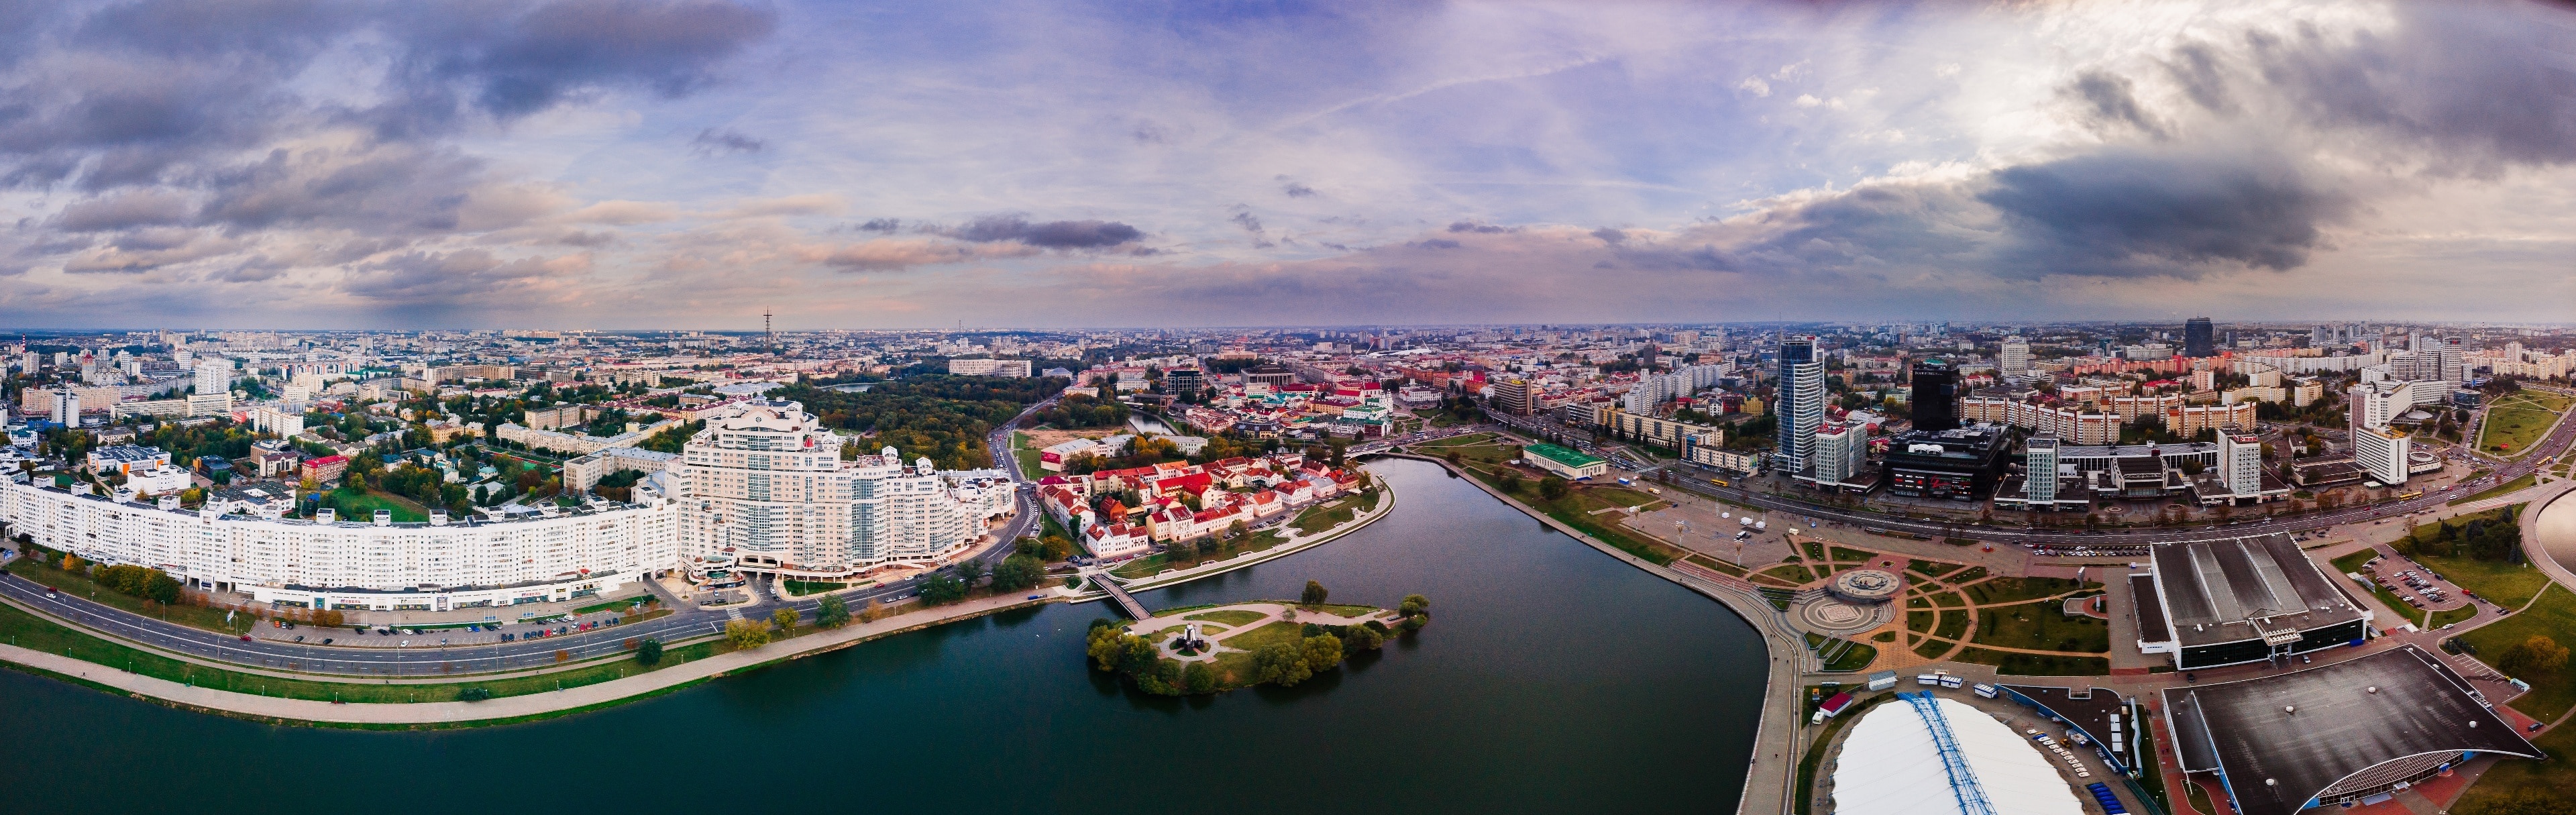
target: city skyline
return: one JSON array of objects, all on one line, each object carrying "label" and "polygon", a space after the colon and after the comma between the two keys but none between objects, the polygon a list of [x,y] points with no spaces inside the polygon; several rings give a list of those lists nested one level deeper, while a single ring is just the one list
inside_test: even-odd
[{"label": "city skyline", "polygon": [[2563,270],[2569,163],[2576,153],[2567,57],[2538,47],[2576,17],[2542,4],[2073,4],[2003,8],[1739,6],[1327,8],[1244,15],[1064,4],[880,11],[800,4],[562,2],[469,12],[355,5],[194,18],[148,5],[26,8],[11,22],[34,34],[0,52],[0,101],[29,112],[0,136],[0,309],[28,328],[184,325],[332,329],[635,325],[745,331],[775,307],[780,330],[898,328],[1886,321],[2541,321],[2561,317],[2576,295]]}]

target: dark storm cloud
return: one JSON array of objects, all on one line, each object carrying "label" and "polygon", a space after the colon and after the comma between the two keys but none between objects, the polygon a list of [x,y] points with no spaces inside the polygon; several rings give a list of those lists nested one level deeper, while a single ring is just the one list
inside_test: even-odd
[{"label": "dark storm cloud", "polygon": [[478,248],[445,253],[408,252],[368,266],[343,281],[342,290],[354,296],[386,302],[443,304],[488,302],[501,295],[560,273],[538,257],[506,261]]},{"label": "dark storm cloud", "polygon": [[1294,198],[1314,197],[1319,193],[1311,187],[1296,181],[1292,177],[1283,174],[1274,177],[1274,180],[1283,183],[1282,192],[1289,197]]},{"label": "dark storm cloud", "polygon": [[1468,221],[1456,221],[1447,226],[1447,232],[1456,233],[1495,234],[1515,231],[1515,228],[1482,224]]},{"label": "dark storm cloud", "polygon": [[2167,137],[2164,126],[2154,120],[2133,96],[2133,84],[2129,79],[2100,71],[2088,71],[2081,74],[2070,84],[2059,89],[2060,96],[2075,102],[2084,109],[2089,123],[2099,127],[2116,123],[2125,124],[2144,134],[2160,140]]},{"label": "dark storm cloud", "polygon": [[397,234],[454,230],[458,225],[459,213],[481,173],[482,161],[450,149],[393,144],[346,150],[316,148],[302,151],[275,150],[258,163],[227,169],[214,176],[212,186],[219,191],[203,210],[205,220],[251,230],[288,226],[342,227]]},{"label": "dark storm cloud", "polygon": [[2220,58],[2215,48],[2203,43],[2191,43],[2177,48],[2165,64],[2168,76],[2188,97],[2206,111],[2222,113],[2232,112],[2234,108],[2225,80],[2218,63]]},{"label": "dark storm cloud", "polygon": [[2380,137],[2392,158],[2425,163],[2438,172],[2487,175],[2509,164],[2562,164],[2576,159],[2576,56],[2564,51],[2570,30],[2555,10],[2541,5],[2397,4],[2390,7],[2403,20],[2387,35],[2331,39],[2311,29],[2292,37],[2248,36],[2249,51],[2260,81],[2285,94],[2306,123]]},{"label": "dark storm cloud", "polygon": [[699,133],[692,141],[692,152],[701,156],[740,153],[756,153],[765,149],[768,143],[728,128],[709,128]]},{"label": "dark storm cloud", "polygon": [[856,229],[866,232],[891,233],[899,230],[902,223],[900,219],[890,218],[874,218],[857,225]]},{"label": "dark storm cloud", "polygon": [[1603,227],[1590,232],[1592,236],[1601,240],[1606,244],[1614,246],[1623,244],[1628,238],[1624,231],[1609,227]]},{"label": "dark storm cloud", "polygon": [[923,231],[972,242],[1015,241],[1029,246],[1050,249],[1100,249],[1141,240],[1143,233],[1135,227],[1123,223],[1098,220],[1072,220],[1031,223],[1022,216],[1005,215],[981,218],[959,227],[925,227]]},{"label": "dark storm cloud", "polygon": [[410,50],[396,70],[411,98],[398,117],[383,119],[388,126],[407,128],[453,116],[457,102],[505,120],[538,112],[573,97],[609,87],[642,86],[668,96],[683,95],[710,82],[714,65],[772,32],[776,23],[774,11],[715,0],[561,0],[529,8],[497,4],[428,7],[400,18],[394,29],[411,32]]},{"label": "dark storm cloud", "polygon": [[2024,273],[2129,274],[2141,269],[2160,274],[2183,273],[2210,263],[2230,263],[2275,271],[2300,267],[2322,242],[2322,227],[2339,221],[2353,210],[2353,201],[2343,192],[2317,187],[2294,171],[2286,160],[2246,161],[2171,158],[2112,153],[2007,169],[1994,174],[1994,186],[1977,197],[2004,215],[2019,246],[2012,253],[2029,261]]}]

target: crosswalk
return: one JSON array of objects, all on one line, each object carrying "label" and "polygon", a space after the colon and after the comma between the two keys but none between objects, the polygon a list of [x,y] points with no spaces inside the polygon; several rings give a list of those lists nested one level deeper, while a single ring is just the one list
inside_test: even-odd
[{"label": "crosswalk", "polygon": [[739,608],[728,608],[725,613],[728,621],[741,621],[746,619]]}]

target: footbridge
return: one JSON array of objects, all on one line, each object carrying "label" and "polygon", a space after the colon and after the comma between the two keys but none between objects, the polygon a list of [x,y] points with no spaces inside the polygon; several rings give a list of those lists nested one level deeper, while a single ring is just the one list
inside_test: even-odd
[{"label": "footbridge", "polygon": [[1142,605],[1105,571],[1091,571],[1086,574],[1089,584],[1103,589],[1131,619],[1140,621],[1153,616]]}]

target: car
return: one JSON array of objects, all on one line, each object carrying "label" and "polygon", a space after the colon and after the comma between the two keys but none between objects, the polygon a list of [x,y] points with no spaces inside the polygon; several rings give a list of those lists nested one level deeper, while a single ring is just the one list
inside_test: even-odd
[{"label": "car", "polygon": [[247,634],[243,634],[239,636],[240,641],[249,642],[254,638]]},{"label": "car", "polygon": [[292,639],[296,642],[303,642],[305,639],[305,637],[301,635],[297,635]]},{"label": "car", "polygon": [[1042,595],[1033,594],[1027,596],[1026,599],[1031,600],[1037,600],[1042,598]]},{"label": "car", "polygon": [[331,638],[326,638],[320,642],[323,645],[330,645],[335,641]]}]

